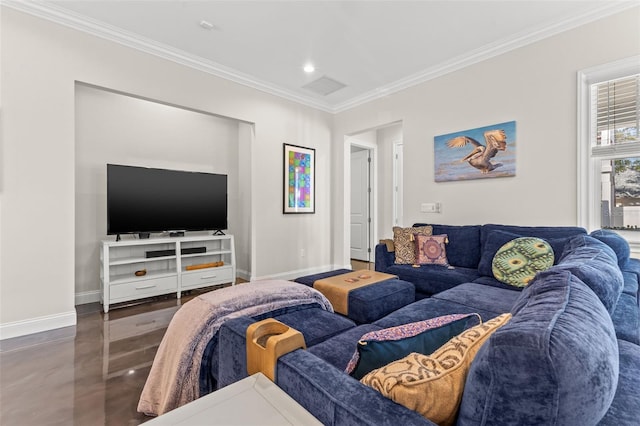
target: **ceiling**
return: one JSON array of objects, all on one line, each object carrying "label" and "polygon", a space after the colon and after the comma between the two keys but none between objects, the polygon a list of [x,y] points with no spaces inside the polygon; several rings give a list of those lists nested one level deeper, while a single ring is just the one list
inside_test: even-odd
[{"label": "ceiling", "polygon": [[[640,4],[640,1],[529,1],[525,0],[495,1],[272,1],[137,1],[91,0],[73,1],[62,0],[35,2],[7,1],[3,4],[167,58],[237,82],[330,112],[337,112],[394,92],[541,39]],[[323,78],[318,84],[336,82],[345,86],[325,95],[307,86]],[[315,72],[305,74],[303,67],[308,61],[315,65]],[[202,20],[211,25],[208,29],[201,26]]]}]

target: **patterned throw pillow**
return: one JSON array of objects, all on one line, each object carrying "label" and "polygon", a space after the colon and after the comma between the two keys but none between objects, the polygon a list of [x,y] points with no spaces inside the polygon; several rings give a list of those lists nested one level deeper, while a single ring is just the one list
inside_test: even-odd
[{"label": "patterned throw pillow", "polygon": [[363,335],[360,339],[356,349],[345,371],[357,379],[361,379],[365,375],[375,369],[402,358],[413,352],[425,354],[430,354],[449,340],[469,327],[481,322],[480,316],[476,314],[452,314],[426,320],[370,332]]},{"label": "patterned throw pillow", "polygon": [[446,250],[445,246],[448,242],[448,237],[446,234],[431,236],[427,236],[418,234],[414,234],[415,244],[415,264],[422,265],[431,264],[447,266],[449,265],[446,254]]},{"label": "patterned throw pillow", "polygon": [[511,314],[506,313],[484,323],[471,328],[453,338],[429,356],[415,353],[371,372],[362,378],[361,382],[380,392],[385,396],[402,405],[419,413],[438,425],[450,425],[454,424],[462,396],[464,385],[469,368],[478,350],[494,331],[509,321]]},{"label": "patterned throw pillow", "polygon": [[492,264],[492,271],[495,278],[499,281],[517,287],[525,287],[534,278],[537,273],[548,269],[552,267],[554,262],[554,253],[550,244],[543,239],[531,237],[521,237],[508,242],[499,249],[493,259]]},{"label": "patterned throw pillow", "polygon": [[415,264],[415,249],[414,234],[427,235],[432,235],[432,226],[424,226],[422,227],[413,227],[409,228],[393,227],[395,254],[395,264]]}]

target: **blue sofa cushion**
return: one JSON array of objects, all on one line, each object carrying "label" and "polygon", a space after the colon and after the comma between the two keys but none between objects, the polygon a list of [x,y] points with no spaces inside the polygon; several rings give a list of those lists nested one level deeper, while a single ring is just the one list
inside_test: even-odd
[{"label": "blue sofa cushion", "polygon": [[620,297],[624,285],[622,273],[617,264],[617,257],[611,248],[600,241],[585,235],[573,237],[566,245],[565,250],[557,267],[569,271],[576,276],[594,291],[610,314],[612,314]]},{"label": "blue sofa cushion", "polygon": [[335,367],[344,372],[353,354],[356,349],[357,343],[361,336],[369,332],[382,329],[381,327],[370,324],[364,324],[348,330],[332,337],[323,342],[311,347],[308,347],[308,351],[318,357],[331,364]]},{"label": "blue sofa cushion", "polygon": [[478,313],[484,322],[499,315],[499,313],[468,306],[447,300],[431,298],[426,298],[415,302],[400,309],[373,323],[380,328],[387,328],[424,320],[455,313],[461,314]]},{"label": "blue sofa cushion", "polygon": [[450,265],[457,267],[476,269],[480,258],[480,225],[467,225],[463,226],[431,224],[424,224],[418,223],[413,226],[424,226],[428,225],[432,226],[432,234],[435,235],[447,234],[449,242],[446,247],[448,261]]},{"label": "blue sofa cushion", "polygon": [[615,395],[612,403],[603,419],[597,425],[604,426],[637,425],[640,417],[640,346],[624,341],[618,340],[619,354],[619,380]]},{"label": "blue sofa cushion", "polygon": [[630,258],[630,247],[626,239],[617,233],[609,230],[600,229],[592,232],[590,236],[601,241],[610,247],[616,255],[619,267],[622,268],[626,265]]},{"label": "blue sofa cushion", "polygon": [[449,289],[463,283],[470,282],[478,278],[479,275],[476,269],[457,267],[450,269],[437,265],[422,265],[418,267],[414,267],[411,265],[393,265],[386,270],[387,273],[394,274],[404,281],[408,281],[414,284],[416,293],[433,294]]},{"label": "blue sofa cushion", "polygon": [[612,319],[616,333],[618,338],[635,344],[640,345],[640,309],[635,298],[629,294],[623,293],[618,300],[614,313],[613,311]]},{"label": "blue sofa cushion", "polygon": [[640,303],[640,292],[638,283],[640,282],[640,259],[631,258],[627,263],[623,269],[623,274],[632,274],[636,276],[636,279],[627,279],[625,275],[625,287],[623,291],[624,292],[633,296],[637,298]]},{"label": "blue sofa cushion", "polygon": [[623,294],[627,294],[633,297],[633,298],[637,298],[639,288],[638,277],[635,273],[623,270],[622,272],[624,281]]},{"label": "blue sofa cushion", "polygon": [[467,314],[454,314],[431,319],[374,331],[365,334],[358,340],[356,349],[345,371],[356,379],[360,379],[371,371],[402,358],[414,352],[429,355],[452,338],[471,326],[477,325],[480,319],[479,315]]},{"label": "blue sofa cushion", "polygon": [[312,346],[325,340],[345,330],[355,327],[356,324],[351,320],[340,315],[315,307],[310,309],[300,310],[279,315],[273,316],[273,318],[301,332],[303,335],[307,346]]},{"label": "blue sofa cushion", "polygon": [[619,374],[618,345],[610,316],[592,291],[571,273],[555,267],[537,275],[536,279],[524,290],[512,310],[513,317],[509,323],[495,332],[479,351],[472,365],[467,379],[457,425],[483,424],[488,419],[494,424],[538,425],[544,424],[571,425],[594,424],[604,416],[614,397]]},{"label": "blue sofa cushion", "polygon": [[473,283],[480,284],[486,286],[496,287],[502,289],[507,289],[519,292],[523,289],[522,288],[514,287],[510,285],[503,283],[499,281],[493,277],[486,276],[481,276],[471,282]]},{"label": "blue sofa cushion", "polygon": [[473,309],[478,309],[488,312],[492,312],[498,315],[505,312],[510,312],[515,302],[521,294],[521,290],[516,290],[509,285],[510,289],[496,288],[474,283],[465,283],[448,290],[432,296],[433,299],[446,300]]},{"label": "blue sofa cushion", "polygon": [[[243,316],[226,321],[221,327],[218,333],[219,364],[217,377],[218,383],[218,389],[236,382],[248,376],[247,370],[246,343],[246,329],[257,320]],[[242,354],[240,357],[236,354]]]},{"label": "blue sofa cushion", "polygon": [[485,246],[488,236],[494,231],[501,231],[516,234],[520,236],[537,237],[547,240],[561,238],[573,237],[577,235],[586,235],[587,231],[583,228],[579,227],[545,226],[520,226],[512,225],[490,224],[486,224],[482,226],[480,238],[481,247]]},{"label": "blue sofa cushion", "polygon": [[361,287],[353,290],[349,293],[348,304],[348,317],[352,319],[359,324],[370,323],[402,307],[415,301],[415,287],[412,283],[397,279],[392,279],[377,284]]},{"label": "blue sofa cushion", "polygon": [[[415,287],[412,283],[396,279],[390,279],[383,282],[354,289],[349,293],[348,302],[348,317],[358,324],[368,324],[378,319],[399,308],[411,303],[415,300]],[[317,280],[352,272],[352,270],[344,269],[340,269],[296,278],[295,282],[312,287]]]}]

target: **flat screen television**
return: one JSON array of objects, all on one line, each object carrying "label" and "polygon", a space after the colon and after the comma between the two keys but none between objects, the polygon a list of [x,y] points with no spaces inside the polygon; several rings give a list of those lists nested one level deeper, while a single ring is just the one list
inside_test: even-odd
[{"label": "flat screen television", "polygon": [[227,175],[219,174],[140,167],[123,165],[107,164],[107,235],[133,233],[145,234],[153,232],[176,231],[201,231],[206,230],[219,231],[227,228]]}]

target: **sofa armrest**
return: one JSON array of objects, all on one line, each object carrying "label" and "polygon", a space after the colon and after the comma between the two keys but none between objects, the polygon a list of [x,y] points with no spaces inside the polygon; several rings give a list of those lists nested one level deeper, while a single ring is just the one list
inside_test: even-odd
[{"label": "sofa armrest", "polygon": [[240,317],[225,322],[221,327],[219,331],[218,342],[219,350],[218,373],[218,389],[236,382],[248,376],[247,368],[246,345],[246,330],[248,326],[256,322],[256,321],[248,317]]},{"label": "sofa armrest", "polygon": [[321,359],[305,350],[296,350],[281,357],[278,362],[276,374],[278,386],[282,389],[325,425],[430,425],[434,424],[416,412],[396,403]]},{"label": "sofa armrest", "polygon": [[395,252],[388,252],[386,244],[377,244],[375,248],[375,270],[379,272],[387,272],[388,268],[392,266],[395,262]]}]

